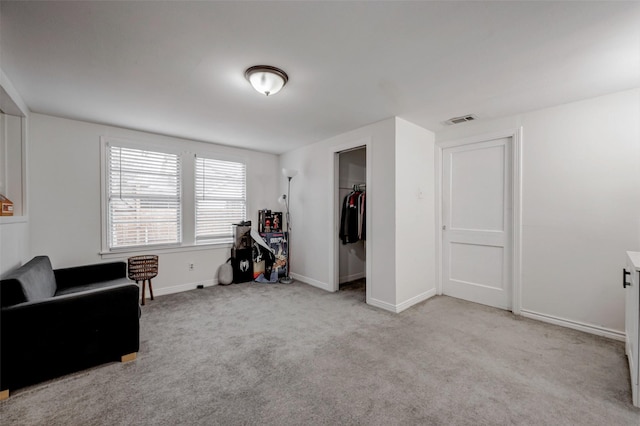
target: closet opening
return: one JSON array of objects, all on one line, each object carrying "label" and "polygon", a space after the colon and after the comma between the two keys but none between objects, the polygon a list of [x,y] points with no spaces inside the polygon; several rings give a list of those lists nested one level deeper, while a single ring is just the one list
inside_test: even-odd
[{"label": "closet opening", "polygon": [[336,206],[339,219],[338,224],[338,269],[338,290],[348,292],[364,302],[366,301],[367,287],[366,266],[366,255],[367,223],[366,219],[367,199],[367,158],[366,145],[339,152],[337,156],[338,185]]}]

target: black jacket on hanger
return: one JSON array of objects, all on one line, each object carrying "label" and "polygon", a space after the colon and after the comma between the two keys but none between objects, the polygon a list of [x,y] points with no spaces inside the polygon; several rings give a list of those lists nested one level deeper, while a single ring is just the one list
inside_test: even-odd
[{"label": "black jacket on hanger", "polygon": [[344,244],[354,243],[360,240],[359,233],[359,223],[358,223],[360,212],[358,199],[362,192],[358,191],[353,191],[346,196],[343,201],[341,216],[340,234],[339,235],[342,242]]}]

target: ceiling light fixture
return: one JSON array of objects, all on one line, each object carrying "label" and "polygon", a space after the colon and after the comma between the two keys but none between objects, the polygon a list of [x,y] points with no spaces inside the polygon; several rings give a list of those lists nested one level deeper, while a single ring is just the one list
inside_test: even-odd
[{"label": "ceiling light fixture", "polygon": [[260,65],[250,67],[246,70],[245,75],[246,78],[251,84],[255,90],[267,96],[275,94],[281,90],[288,81],[288,75],[282,70],[272,66]]}]

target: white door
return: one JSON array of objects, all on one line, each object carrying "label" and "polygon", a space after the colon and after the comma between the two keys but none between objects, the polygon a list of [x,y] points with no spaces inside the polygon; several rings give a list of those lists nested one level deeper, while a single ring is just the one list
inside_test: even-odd
[{"label": "white door", "polygon": [[637,271],[630,254],[627,263],[627,268],[623,277],[625,290],[625,317],[626,351],[628,359],[632,393],[632,401],[634,406],[639,406],[639,368],[638,363],[640,359],[638,352],[639,335],[638,335],[640,303],[640,271]]},{"label": "white door", "polygon": [[512,224],[512,155],[512,138],[508,137],[443,149],[442,181],[443,207],[443,253],[443,294],[503,309],[512,309],[512,286],[511,273],[512,269],[511,248]]}]

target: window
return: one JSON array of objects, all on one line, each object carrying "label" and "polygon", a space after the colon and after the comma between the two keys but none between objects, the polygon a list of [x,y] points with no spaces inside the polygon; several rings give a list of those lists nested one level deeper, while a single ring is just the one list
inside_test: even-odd
[{"label": "window", "polygon": [[154,246],[153,250],[205,250],[207,245],[233,243],[233,224],[246,220],[247,210],[247,161],[244,157],[226,156],[218,157],[218,153],[207,151],[208,146],[202,146],[203,150],[194,149],[201,144],[161,141],[141,143],[104,136],[101,141],[103,167],[102,182],[102,255],[107,258],[120,256],[124,252],[145,252],[147,247]]},{"label": "window", "polygon": [[107,217],[107,236],[109,249],[166,244],[177,244],[181,242],[181,183],[180,158],[176,154],[117,146],[108,144],[106,148],[107,156],[107,196],[108,200]]},{"label": "window", "polygon": [[196,244],[219,242],[233,242],[233,229],[232,224],[246,220],[246,164],[209,158],[197,157],[195,167],[195,213],[196,218],[195,231]]}]

